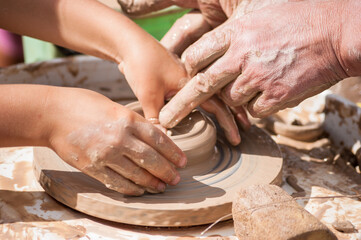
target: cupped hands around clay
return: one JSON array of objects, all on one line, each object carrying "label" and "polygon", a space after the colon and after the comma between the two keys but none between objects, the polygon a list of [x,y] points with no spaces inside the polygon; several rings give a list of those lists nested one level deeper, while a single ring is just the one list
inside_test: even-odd
[{"label": "cupped hands around clay", "polygon": [[[212,120],[198,110],[195,109],[186,117],[181,121],[174,127],[167,130],[166,133],[180,149],[184,152],[187,157],[187,166],[189,166],[201,162],[210,158],[214,155],[216,139],[216,129]],[[125,106],[130,109],[142,115],[143,114],[142,109],[139,102],[134,102]]]}]

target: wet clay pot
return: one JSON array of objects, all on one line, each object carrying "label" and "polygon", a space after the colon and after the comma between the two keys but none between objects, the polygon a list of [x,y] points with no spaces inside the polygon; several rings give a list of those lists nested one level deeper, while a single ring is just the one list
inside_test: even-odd
[{"label": "wet clay pot", "polygon": [[[216,129],[214,124],[211,119],[210,119],[198,110],[193,110],[190,114],[181,121],[178,125],[171,129],[168,129],[167,134],[175,143],[186,155],[188,159],[187,166],[198,163],[205,160],[210,158],[214,155],[215,151],[216,137]],[[143,111],[139,102],[133,102],[125,106],[130,109],[142,115],[143,115]]]}]

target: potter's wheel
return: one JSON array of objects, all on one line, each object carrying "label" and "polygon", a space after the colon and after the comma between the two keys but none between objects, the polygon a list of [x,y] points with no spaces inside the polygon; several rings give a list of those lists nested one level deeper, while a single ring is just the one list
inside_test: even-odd
[{"label": "potter's wheel", "polygon": [[268,183],[281,184],[282,157],[277,145],[263,130],[253,126],[247,133],[241,133],[242,143],[236,147],[232,147],[221,133],[217,133],[217,139],[213,156],[209,157],[204,161],[191,161],[185,169],[180,169],[181,181],[177,186],[169,186],[163,194],[149,194],[139,197],[129,197],[108,189],[104,185],[65,163],[52,150],[45,148],[34,148],[34,171],[40,183],[47,193],[59,201],[70,207],[90,215],[113,221],[136,225],[153,226],[190,226],[211,223],[223,216],[231,213],[231,205],[238,189],[243,186],[259,183]]}]

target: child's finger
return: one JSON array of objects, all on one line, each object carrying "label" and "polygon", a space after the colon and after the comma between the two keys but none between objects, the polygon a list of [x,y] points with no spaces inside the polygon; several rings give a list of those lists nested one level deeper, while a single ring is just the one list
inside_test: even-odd
[{"label": "child's finger", "polygon": [[100,169],[95,173],[93,172],[85,172],[85,173],[101,182],[108,188],[127,195],[135,196],[139,196],[144,194],[144,189],[116,172],[112,169],[108,167],[104,167]]},{"label": "child's finger", "polygon": [[155,177],[143,168],[140,167],[126,157],[122,155],[120,158],[107,162],[106,165],[115,171],[136,184],[145,187],[149,191],[153,193],[158,192],[163,192],[165,189],[165,184],[157,178]]},{"label": "child's finger", "polygon": [[152,148],[173,164],[178,167],[185,167],[186,163],[187,163],[187,159],[185,155],[182,151],[169,137],[156,127],[149,123],[145,125],[144,124],[140,125],[133,134],[140,140]]},{"label": "child's finger", "polygon": [[[179,173],[175,169],[170,162],[171,159],[166,159],[162,153],[157,146],[151,146],[142,141],[144,139],[133,139],[131,144],[132,148],[128,148],[124,154],[127,158],[132,160],[135,164],[142,168],[146,170],[151,174],[164,182],[172,185],[176,185],[180,180]],[[153,142],[159,143],[155,145],[161,145],[161,138],[158,134],[154,134],[154,136],[147,137]],[[154,127],[155,130],[161,131]],[[148,138],[143,135],[143,138]],[[171,149],[171,146],[167,147]]]}]

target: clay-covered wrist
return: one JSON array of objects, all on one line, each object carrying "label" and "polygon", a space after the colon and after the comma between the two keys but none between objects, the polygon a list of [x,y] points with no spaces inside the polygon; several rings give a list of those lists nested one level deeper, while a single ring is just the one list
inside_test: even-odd
[{"label": "clay-covered wrist", "polygon": [[361,19],[360,15],[361,9],[361,1],[357,0],[347,0],[343,1],[336,1],[338,5],[342,7],[341,12],[339,16],[340,20],[341,35],[339,43],[339,53],[340,51],[339,59],[346,73],[349,77],[361,75]]}]

